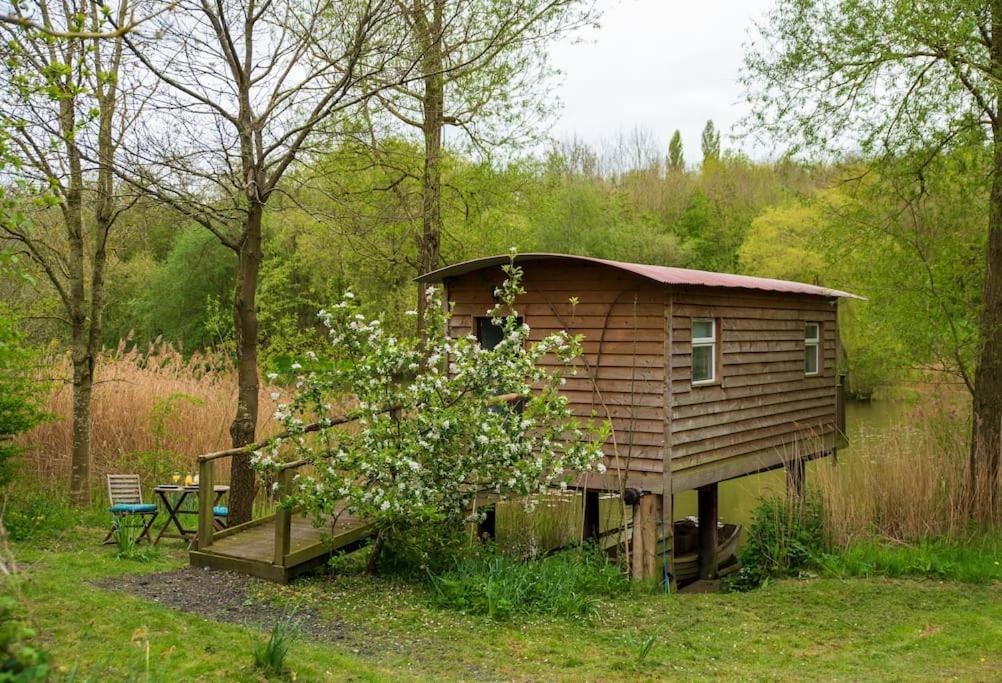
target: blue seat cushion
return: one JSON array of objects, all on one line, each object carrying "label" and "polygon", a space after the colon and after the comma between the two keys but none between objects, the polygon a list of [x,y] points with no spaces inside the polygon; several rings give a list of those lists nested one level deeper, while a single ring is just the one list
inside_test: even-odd
[{"label": "blue seat cushion", "polygon": [[228,507],[224,506],[213,506],[213,515],[217,517],[224,517],[228,516]]},{"label": "blue seat cushion", "polygon": [[151,513],[156,512],[156,504],[116,504],[109,509],[113,513]]}]

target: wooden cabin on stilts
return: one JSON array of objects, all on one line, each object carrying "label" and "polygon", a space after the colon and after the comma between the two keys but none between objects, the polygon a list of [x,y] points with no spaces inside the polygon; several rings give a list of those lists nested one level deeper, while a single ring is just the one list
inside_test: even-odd
[{"label": "wooden cabin on stilts", "polygon": [[[693,578],[712,579],[718,574],[718,530],[735,527],[718,526],[718,483],[785,466],[789,490],[794,496],[803,491],[806,461],[835,454],[844,433],[843,396],[836,363],[839,356],[837,303],[854,295],[818,286],[776,280],[556,254],[532,253],[514,257],[524,273],[517,309],[536,340],[561,329],[585,337],[576,375],[567,379],[563,390],[578,416],[610,420],[614,434],[605,445],[605,473],[582,475],[573,483],[583,494],[583,539],[602,539],[601,498],[612,495],[631,508],[628,542],[631,572],[636,579],[664,581],[666,588],[681,570],[673,573],[673,500],[682,491],[697,490],[698,518],[677,541],[699,549],[686,561]],[[331,553],[358,547],[373,531],[368,521],[343,514],[331,528],[317,529],[303,514],[279,506],[274,514],[223,530],[214,530],[212,500],[214,464],[245,453],[243,448],[200,456],[199,533],[190,557],[193,565],[229,569],[284,582],[324,562]],[[452,336],[473,335],[484,345],[496,344],[498,332],[489,316],[510,255],[461,262],[417,278],[422,283],[444,285],[446,299],[454,306],[448,330]],[[273,495],[280,504],[303,460],[282,465]],[[477,533],[493,535],[495,515],[487,513]],[[626,537],[627,515],[618,521],[620,541]]]},{"label": "wooden cabin on stilts", "polygon": [[[845,431],[840,377],[837,368],[839,339],[837,307],[840,299],[860,297],[824,287],[770,279],[621,262],[559,254],[529,253],[515,257],[525,276],[517,307],[535,340],[562,329],[585,337],[577,375],[568,378],[564,390],[579,416],[610,419],[615,434],[606,445],[606,474],[582,476],[574,484],[584,491],[584,539],[600,535],[599,504],[601,494],[620,494],[632,508],[631,571],[637,579],[671,577],[673,498],[679,492],[696,489],[698,504],[698,577],[709,580],[717,575],[718,483],[723,481],[785,466],[791,493],[803,491],[806,461],[834,454]],[[445,299],[455,306],[449,323],[452,336],[473,334],[486,345],[495,333],[487,312],[495,305],[495,290],[505,277],[502,267],[511,259],[506,255],[457,263],[418,278],[423,283],[444,285]]]}]

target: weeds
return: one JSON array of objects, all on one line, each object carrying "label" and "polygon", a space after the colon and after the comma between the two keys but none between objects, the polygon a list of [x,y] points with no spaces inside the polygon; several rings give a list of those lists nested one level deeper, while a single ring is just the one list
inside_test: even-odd
[{"label": "weeds", "polygon": [[524,561],[488,550],[459,556],[450,570],[431,578],[432,604],[469,613],[483,614],[493,619],[505,620],[519,614],[542,614],[571,618],[588,617],[596,613],[600,598],[622,594],[629,590],[629,579],[594,548],[586,548],[578,551],[566,551],[540,560]]},{"label": "weeds", "polygon": [[294,619],[292,614],[286,614],[275,623],[267,637],[262,633],[252,651],[253,668],[269,677],[282,675],[287,671],[286,658],[294,642],[298,639],[300,630],[299,622]]},{"label": "weeds", "polygon": [[143,520],[137,516],[125,516],[117,520],[114,534],[117,550],[116,556],[120,559],[142,562],[147,562],[157,557],[157,550],[149,543],[148,539],[139,539],[143,525]]},{"label": "weeds", "polygon": [[819,566],[826,552],[824,528],[824,513],[821,501],[815,496],[810,495],[799,501],[777,496],[763,498],[754,511],[746,542],[739,554],[742,569],[730,582],[732,587],[739,590],[745,590],[757,587],[773,578],[795,576]]}]

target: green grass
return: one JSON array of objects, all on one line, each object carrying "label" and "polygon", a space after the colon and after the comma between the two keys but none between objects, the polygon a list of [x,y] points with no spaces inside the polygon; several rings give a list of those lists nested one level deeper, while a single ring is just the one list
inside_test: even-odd
[{"label": "green grass", "polygon": [[630,581],[596,549],[588,548],[579,551],[568,551],[534,561],[526,561],[495,552],[468,553],[462,556],[445,572],[431,577],[432,604],[474,614],[482,614],[495,619],[510,619],[517,615],[543,614],[573,618],[594,616],[598,608],[598,600],[626,593],[630,588]]},{"label": "green grass", "polygon": [[[372,578],[357,574],[349,561],[342,576],[309,578],[288,586],[261,585],[252,598],[273,604],[277,614],[308,606],[340,624],[343,638],[327,645],[303,638],[294,642],[284,662],[299,681],[491,679],[618,680],[645,678],[799,680],[805,678],[848,679],[992,679],[1002,667],[1002,583],[966,584],[933,580],[832,578],[775,582],[760,590],[743,593],[678,596],[631,593],[596,599],[594,615],[585,621],[537,615],[502,621],[433,606],[429,587],[397,577]],[[260,680],[250,661],[260,637],[259,628],[217,623],[92,585],[92,580],[124,573],[147,573],[185,565],[185,554],[170,548],[148,563],[117,559],[114,546],[99,547],[100,529],[77,530],[56,540],[17,544],[15,549],[29,576],[22,589],[31,606],[31,619],[57,668],[84,672],[77,680],[126,680],[145,664],[147,643],[152,670],[167,672],[163,680]]]},{"label": "green grass", "polygon": [[932,578],[971,583],[1002,582],[1002,536],[987,534],[967,539],[964,543],[946,539],[925,539],[913,544],[870,541],[855,544],[838,554],[825,557],[823,561],[824,570],[828,573],[844,577],[864,577],[879,576],[895,578],[910,577]]}]

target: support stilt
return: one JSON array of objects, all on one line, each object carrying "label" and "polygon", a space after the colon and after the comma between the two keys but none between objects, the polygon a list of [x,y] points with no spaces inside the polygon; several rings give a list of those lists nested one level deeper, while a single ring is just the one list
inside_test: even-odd
[{"label": "support stilt", "polygon": [[716,578],[718,572],[717,561],[718,529],[718,483],[713,483],[697,489],[698,524],[699,534],[699,548],[698,563],[700,579],[711,579]]},{"label": "support stilt", "polygon": [[657,543],[657,532],[659,517],[661,510],[661,495],[647,493],[641,497],[634,507],[632,546],[632,574],[634,579],[646,580],[658,577],[659,561]]},{"label": "support stilt", "polygon": [[599,491],[585,490],[584,495],[583,530],[582,537],[585,542],[598,538],[600,531],[600,514],[599,516],[600,498]]}]

